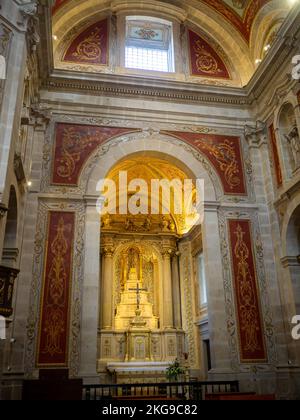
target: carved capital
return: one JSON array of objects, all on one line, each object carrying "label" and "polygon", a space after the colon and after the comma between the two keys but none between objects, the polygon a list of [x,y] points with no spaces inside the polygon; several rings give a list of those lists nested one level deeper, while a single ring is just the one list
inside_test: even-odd
[{"label": "carved capital", "polygon": [[113,246],[109,246],[107,247],[103,247],[101,250],[103,256],[107,258],[112,258],[115,251],[115,248]]},{"label": "carved capital", "polygon": [[163,258],[166,259],[171,259],[174,254],[174,250],[170,248],[166,248],[168,249],[164,249],[162,252]]},{"label": "carved capital", "polygon": [[115,245],[113,239],[109,238],[104,238],[103,240],[103,244],[101,247],[101,254],[105,257],[111,258],[113,255],[115,251]]},{"label": "carved capital", "polygon": [[34,0],[35,1],[28,2],[24,4],[19,5],[19,8],[20,18],[18,22],[19,25],[25,27],[29,23],[30,19],[35,18],[37,14],[38,8],[37,2]]},{"label": "carved capital", "polygon": [[267,143],[267,136],[266,123],[265,123],[261,121],[256,121],[256,126],[252,126],[246,125],[244,129],[244,131],[245,137],[250,147],[253,147],[260,148],[262,145]]},{"label": "carved capital", "polygon": [[52,114],[52,110],[48,108],[45,108],[39,105],[35,105],[31,107],[30,114],[30,119],[29,121],[30,125],[34,125],[36,127],[40,127],[46,129],[51,120]]}]

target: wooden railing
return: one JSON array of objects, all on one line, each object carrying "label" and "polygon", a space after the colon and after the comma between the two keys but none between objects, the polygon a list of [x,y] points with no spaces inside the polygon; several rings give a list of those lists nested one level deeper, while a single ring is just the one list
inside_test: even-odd
[{"label": "wooden railing", "polygon": [[234,393],[239,393],[239,385],[238,381],[222,381],[214,382],[207,381],[205,382],[192,382],[170,383],[157,383],[129,384],[107,385],[83,385],[83,399],[97,401],[115,399],[162,399],[195,400],[203,400],[207,394]]}]

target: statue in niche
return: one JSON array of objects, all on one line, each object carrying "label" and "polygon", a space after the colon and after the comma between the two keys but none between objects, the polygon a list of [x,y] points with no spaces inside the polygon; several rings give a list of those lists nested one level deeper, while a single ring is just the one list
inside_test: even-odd
[{"label": "statue in niche", "polygon": [[132,248],[128,251],[128,272],[132,271],[131,270],[131,269],[135,269],[138,276],[139,276],[140,266],[140,258],[139,253],[136,249]]},{"label": "statue in niche", "polygon": [[140,266],[141,268],[140,259],[140,255],[138,250],[134,248],[130,248],[128,251],[123,254],[122,259],[122,270],[121,285],[121,289],[124,290],[126,282],[128,281],[129,276],[130,272],[134,269],[136,272],[138,280],[140,280]]},{"label": "statue in niche", "polygon": [[299,135],[297,127],[294,127],[292,130],[286,137],[293,160],[294,168],[292,169],[296,170],[300,168],[300,142]]}]

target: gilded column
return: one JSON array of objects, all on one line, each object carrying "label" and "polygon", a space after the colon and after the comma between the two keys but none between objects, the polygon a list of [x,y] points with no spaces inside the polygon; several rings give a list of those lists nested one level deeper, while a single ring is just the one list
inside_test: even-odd
[{"label": "gilded column", "polygon": [[174,324],[175,328],[180,329],[182,328],[181,301],[180,296],[180,286],[179,265],[179,261],[178,261],[180,254],[179,252],[176,252],[173,257],[172,260],[172,270],[173,292],[173,306],[174,320]]},{"label": "gilded column", "polygon": [[172,276],[171,265],[171,259],[173,250],[169,248],[163,250],[163,287],[164,299],[163,303],[164,313],[164,329],[174,329],[173,310]]},{"label": "gilded column", "polygon": [[114,250],[113,241],[107,241],[102,249],[103,255],[103,274],[102,278],[103,282],[102,289],[102,297],[101,301],[102,305],[102,328],[108,330],[112,328],[112,305],[113,283],[113,258]]}]

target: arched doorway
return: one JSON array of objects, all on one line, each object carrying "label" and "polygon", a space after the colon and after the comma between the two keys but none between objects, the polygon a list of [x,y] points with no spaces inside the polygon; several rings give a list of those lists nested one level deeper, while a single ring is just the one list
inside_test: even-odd
[{"label": "arched doorway", "polygon": [[17,245],[18,221],[18,208],[16,191],[14,187],[15,186],[11,186],[9,200],[5,231],[2,258],[2,264],[12,268],[16,267],[17,260],[19,251]]},{"label": "arched doorway", "polygon": [[300,206],[298,206],[293,213],[290,219],[287,230],[286,247],[288,266],[292,284],[296,314],[300,314],[300,250]]}]

